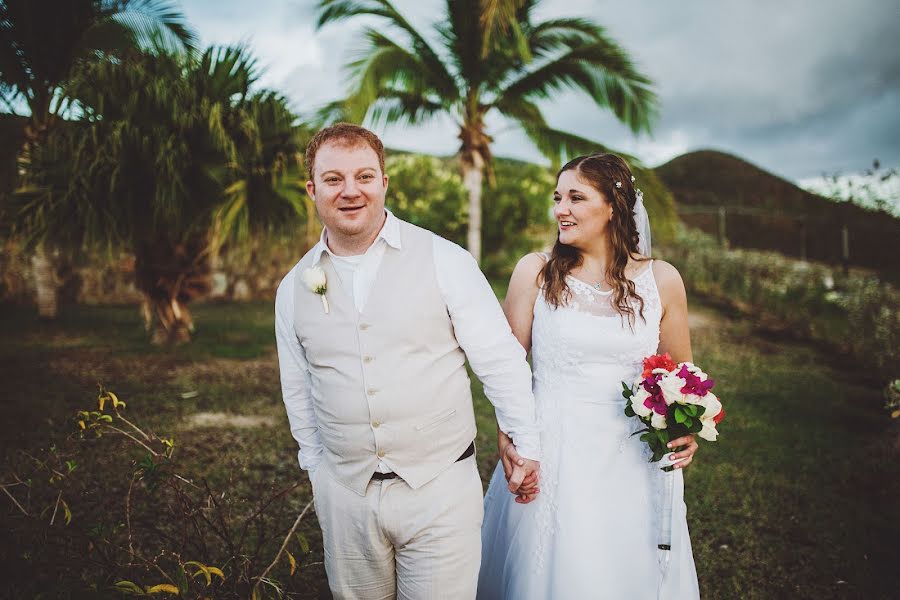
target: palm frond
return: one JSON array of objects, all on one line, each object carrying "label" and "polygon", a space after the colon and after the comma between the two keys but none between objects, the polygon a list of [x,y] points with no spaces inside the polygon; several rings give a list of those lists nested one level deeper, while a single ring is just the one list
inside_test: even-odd
[{"label": "palm frond", "polygon": [[361,122],[365,115],[359,116],[357,120],[351,113],[352,109],[345,100],[336,100],[319,107],[309,116],[306,120],[312,124],[314,128],[319,129],[334,123],[341,122]]},{"label": "palm frond", "polygon": [[603,27],[586,19],[578,18],[558,18],[543,21],[533,26],[529,26],[526,31],[529,41],[529,48],[535,57],[541,57],[545,58],[552,55],[559,55],[562,51],[605,39],[606,33]]},{"label": "palm frond", "polygon": [[555,92],[565,89],[574,89],[586,92],[598,106],[606,107],[613,111],[620,120],[631,128],[633,132],[649,131],[657,110],[657,98],[651,87],[650,79],[638,71],[622,48],[609,39],[578,46],[505,85],[497,91],[497,97],[512,101],[517,98],[527,100],[548,98]]},{"label": "palm frond", "polygon": [[247,46],[240,45],[232,46],[213,46],[207,49],[200,55],[198,67],[192,77],[196,85],[201,88],[204,95],[224,101],[229,100],[236,95],[242,100],[249,93],[249,89],[258,78],[257,61]]},{"label": "palm frond", "polygon": [[358,16],[375,16],[384,18],[389,26],[398,29],[408,37],[411,50],[435,77],[434,84],[442,95],[458,94],[457,86],[454,78],[431,46],[425,39],[388,0],[320,0],[317,26],[321,27],[326,24]]},{"label": "palm frond", "polygon": [[[5,2],[0,4],[0,83],[9,90],[15,90],[16,94],[24,93],[27,89],[30,79],[27,66],[27,58],[24,54],[21,42],[16,39],[17,35],[15,24],[10,18],[9,9]],[[9,91],[5,91],[4,96],[12,93]]]},{"label": "palm frond", "polygon": [[413,125],[421,125],[446,110],[446,106],[440,103],[432,101],[418,94],[395,90],[386,89],[370,107],[366,117],[366,122],[373,127],[380,128],[387,124],[394,123]]},{"label": "palm frond", "polygon": [[[580,155],[612,151],[598,141],[575,134],[552,128],[547,124],[539,107],[532,102],[518,100],[514,102],[502,103],[497,106],[503,115],[517,123],[542,154],[550,159],[555,169],[562,163]],[[633,157],[620,152],[615,152],[630,162],[635,161]]]},{"label": "palm frond", "polygon": [[168,49],[175,51],[182,49],[195,50],[197,43],[197,37],[174,2],[163,0],[107,0],[103,2],[105,11],[111,19],[126,25],[134,34],[137,41],[146,48],[155,35],[162,34]]},{"label": "palm frond", "polygon": [[480,28],[482,33],[481,58],[487,58],[492,44],[500,35],[507,35],[513,39],[523,61],[527,62],[531,60],[531,51],[526,34],[523,30],[522,23],[519,19],[519,11],[525,4],[525,0],[480,0]]},{"label": "palm frond", "polygon": [[[379,118],[383,117],[392,120],[399,118],[411,123],[434,112],[436,106],[445,107],[457,100],[457,92],[454,87],[452,96],[442,96],[438,90],[441,75],[430,70],[430,65],[409,49],[403,47],[382,32],[370,28],[366,33],[369,43],[360,53],[359,57],[348,65],[348,70],[351,74],[352,92],[345,102],[344,110],[351,119],[358,122],[368,113],[370,108],[383,96],[392,97],[392,110],[375,109]],[[412,112],[404,114],[402,109],[408,106]],[[421,98],[416,102],[415,97]]]},{"label": "palm frond", "polygon": [[135,31],[124,22],[114,19],[107,19],[95,23],[85,30],[82,36],[78,41],[78,45],[75,51],[76,55],[81,58],[80,63],[96,61],[102,56],[120,55],[126,51],[139,49],[139,43]]}]

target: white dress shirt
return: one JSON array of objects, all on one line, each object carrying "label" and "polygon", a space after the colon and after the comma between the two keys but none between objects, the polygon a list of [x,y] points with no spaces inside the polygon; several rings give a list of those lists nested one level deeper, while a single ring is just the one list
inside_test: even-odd
[{"label": "white dress shirt", "polygon": [[[531,384],[531,373],[524,350],[515,338],[490,286],[473,257],[457,244],[433,235],[433,254],[438,284],[452,322],[457,340],[475,374],[484,385],[485,394],[494,406],[499,428],[512,438],[520,454],[527,459],[540,460],[540,443]],[[321,459],[322,447],[313,406],[313,393],[304,350],[297,339],[294,328],[295,266],[279,284],[275,304],[275,328],[283,396],[292,433],[299,445],[298,457],[301,468],[313,471]],[[327,230],[323,230],[321,239],[313,249],[313,264],[317,264],[323,252],[328,252],[343,286],[353,298],[357,310],[363,310],[387,246],[400,249],[399,222],[389,210],[386,221],[376,240],[363,255],[352,257],[336,257],[327,246]],[[380,462],[379,471],[390,470]]]}]

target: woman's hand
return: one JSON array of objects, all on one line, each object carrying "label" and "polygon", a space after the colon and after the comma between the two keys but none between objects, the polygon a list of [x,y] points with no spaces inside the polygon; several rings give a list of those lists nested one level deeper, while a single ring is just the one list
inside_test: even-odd
[{"label": "woman's hand", "polygon": [[668,448],[673,449],[682,448],[670,456],[670,461],[674,463],[673,467],[677,469],[681,469],[691,464],[694,455],[698,448],[698,446],[693,435],[689,435],[670,441],[667,445]]}]

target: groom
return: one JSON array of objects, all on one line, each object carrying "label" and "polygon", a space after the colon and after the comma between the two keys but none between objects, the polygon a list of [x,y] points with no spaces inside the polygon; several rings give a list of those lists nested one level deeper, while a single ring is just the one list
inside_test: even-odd
[{"label": "groom", "polygon": [[341,123],[319,131],[307,146],[308,192],[324,225],[321,239],[282,280],[276,296],[276,334],[283,395],[291,430],[299,445],[299,465],[308,471],[323,535],[326,572],[334,598],[474,599],[481,554],[482,488],[474,456],[475,419],[465,361],[469,361],[496,410],[499,428],[514,441],[504,458],[516,462],[509,488],[515,493],[527,475],[538,474],[540,450],[529,367],[491,289],[472,257],[459,246],[393,216],[384,206],[388,183],[381,140],[365,128]]}]

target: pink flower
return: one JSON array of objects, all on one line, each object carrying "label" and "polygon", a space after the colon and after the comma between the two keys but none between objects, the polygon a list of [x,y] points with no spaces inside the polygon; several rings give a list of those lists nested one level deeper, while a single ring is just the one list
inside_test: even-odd
[{"label": "pink flower", "polygon": [[654,411],[660,415],[666,415],[668,407],[663,393],[658,383],[662,375],[652,375],[645,378],[641,384],[644,389],[649,395],[643,402],[644,406]]},{"label": "pink flower", "polygon": [[685,394],[695,394],[698,396],[705,396],[714,385],[713,379],[702,380],[696,375],[690,372],[687,365],[683,365],[678,374],[679,377],[685,380],[685,385],[681,388],[681,392]]}]

